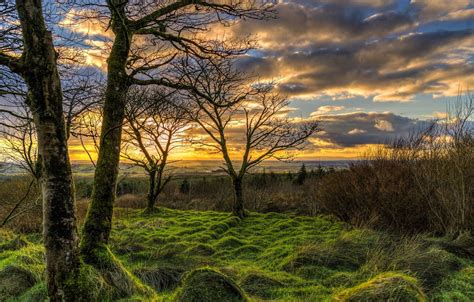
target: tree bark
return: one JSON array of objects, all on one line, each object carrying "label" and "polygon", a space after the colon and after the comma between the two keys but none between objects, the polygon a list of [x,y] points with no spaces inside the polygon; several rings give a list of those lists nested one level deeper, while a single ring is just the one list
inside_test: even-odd
[{"label": "tree bark", "polygon": [[146,212],[150,212],[153,211],[156,201],[157,196],[156,189],[156,179],[157,173],[156,169],[154,169],[149,172],[149,187],[147,197],[147,205]]},{"label": "tree bark", "polygon": [[233,181],[234,196],[233,209],[233,215],[238,217],[240,218],[244,218],[245,216],[244,206],[243,189],[243,185],[242,178],[234,178]]},{"label": "tree bark", "polygon": [[83,236],[81,242],[81,252],[87,263],[95,264],[98,260],[96,254],[97,249],[103,249],[108,242],[111,229],[119,161],[120,157],[121,137],[127,91],[130,85],[128,76],[126,72],[126,64],[130,47],[130,35],[120,22],[119,17],[115,16],[112,22],[112,28],[115,34],[115,40],[108,61],[108,81],[106,89],[99,151],[94,180],[94,186],[90,204],[83,230]]},{"label": "tree bark", "polygon": [[78,241],[75,211],[74,189],[72,174],[68,152],[67,141],[63,111],[63,98],[60,80],[57,68],[57,55],[54,48],[51,33],[46,28],[42,12],[41,1],[29,0],[17,0],[16,4],[22,29],[24,44],[23,63],[26,69],[21,73],[28,87],[27,103],[32,111],[38,139],[38,152],[41,159],[41,183],[43,195],[43,232],[46,261],[46,280],[50,301],[74,301],[79,298],[69,289],[77,283],[77,274],[80,264],[78,252]]}]

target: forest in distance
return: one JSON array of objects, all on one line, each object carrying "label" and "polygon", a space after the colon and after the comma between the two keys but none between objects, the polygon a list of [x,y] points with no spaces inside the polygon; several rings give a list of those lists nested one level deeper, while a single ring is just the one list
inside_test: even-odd
[{"label": "forest in distance", "polygon": [[178,302],[275,301],[474,301],[474,96],[470,90],[474,85],[474,5],[472,1],[347,0],[86,0],[7,0],[0,3],[0,301],[174,301]]}]

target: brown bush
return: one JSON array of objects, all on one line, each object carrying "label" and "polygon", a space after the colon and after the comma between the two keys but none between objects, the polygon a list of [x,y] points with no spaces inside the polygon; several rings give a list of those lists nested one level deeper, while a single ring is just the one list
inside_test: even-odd
[{"label": "brown bush", "polygon": [[320,205],[324,211],[335,215],[341,219],[355,225],[383,229],[389,229],[402,232],[414,232],[427,231],[442,234],[455,234],[463,231],[474,232],[474,128],[472,120],[474,109],[474,103],[472,98],[463,103],[459,104],[454,115],[441,122],[434,122],[424,129],[404,138],[400,138],[388,148],[377,150],[363,161],[352,164],[348,170],[335,173],[324,178],[317,194]]}]

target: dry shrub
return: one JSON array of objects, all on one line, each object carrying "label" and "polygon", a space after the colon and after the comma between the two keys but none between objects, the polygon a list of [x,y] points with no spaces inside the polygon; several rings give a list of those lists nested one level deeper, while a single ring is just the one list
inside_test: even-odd
[{"label": "dry shrub", "polygon": [[16,176],[12,177],[6,177],[0,180],[0,227],[6,227],[24,233],[40,232],[42,228],[42,206],[40,189],[36,183],[32,181],[30,177]]},{"label": "dry shrub", "polygon": [[472,119],[474,110],[474,100],[469,97],[467,101],[458,104],[453,114],[443,121],[435,121],[427,127],[407,137],[400,138],[388,148],[376,150],[363,161],[352,164],[348,170],[335,173],[324,178],[321,184],[321,189],[318,193],[318,199],[323,210],[335,215],[341,219],[358,226],[366,226],[381,229],[389,229],[401,232],[422,232],[427,231],[440,234],[455,234],[463,231],[474,232],[474,127]]}]

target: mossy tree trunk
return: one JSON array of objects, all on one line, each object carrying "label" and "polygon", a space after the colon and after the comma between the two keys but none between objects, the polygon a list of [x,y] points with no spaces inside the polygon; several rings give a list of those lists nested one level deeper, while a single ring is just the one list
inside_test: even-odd
[{"label": "mossy tree trunk", "polygon": [[57,68],[57,58],[52,39],[52,34],[46,28],[42,12],[42,6],[41,1],[31,0],[17,0],[16,4],[21,25],[24,44],[24,49],[21,62],[24,67],[20,73],[26,82],[28,89],[27,102],[32,112],[38,139],[38,152],[41,159],[41,181],[43,197],[43,231],[46,259],[46,274],[48,294],[51,301],[74,301],[79,298],[69,289],[77,284],[77,277],[80,264],[78,252],[78,239],[75,212],[74,189],[71,168],[68,153],[67,141],[63,111],[63,98],[60,80]]},{"label": "mossy tree trunk", "polygon": [[158,197],[171,179],[171,176],[165,177],[164,176],[168,155],[169,149],[169,143],[166,148],[162,159],[159,165],[155,168],[149,171],[149,190],[147,196],[147,205],[146,212],[150,212],[154,211],[154,210]]},{"label": "mossy tree trunk", "polygon": [[156,183],[157,171],[154,167],[153,169],[149,171],[149,187],[147,195],[147,206],[146,211],[152,211],[154,208],[158,194],[155,191]]},{"label": "mossy tree trunk", "polygon": [[124,116],[126,97],[130,84],[129,78],[126,72],[126,65],[130,47],[131,36],[121,22],[120,14],[125,15],[123,5],[117,3],[117,11],[113,13],[111,27],[116,37],[108,60],[108,80],[105,95],[102,125],[100,140],[100,146],[94,179],[94,186],[90,204],[83,230],[83,234],[81,242],[81,252],[86,262],[93,264],[98,263],[97,252],[104,249],[109,239],[111,228],[120,154],[122,128]]},{"label": "mossy tree trunk", "polygon": [[243,187],[243,178],[241,177],[233,177],[232,181],[234,192],[233,211],[233,215],[238,217],[240,218],[244,218],[245,216],[244,206]]}]

